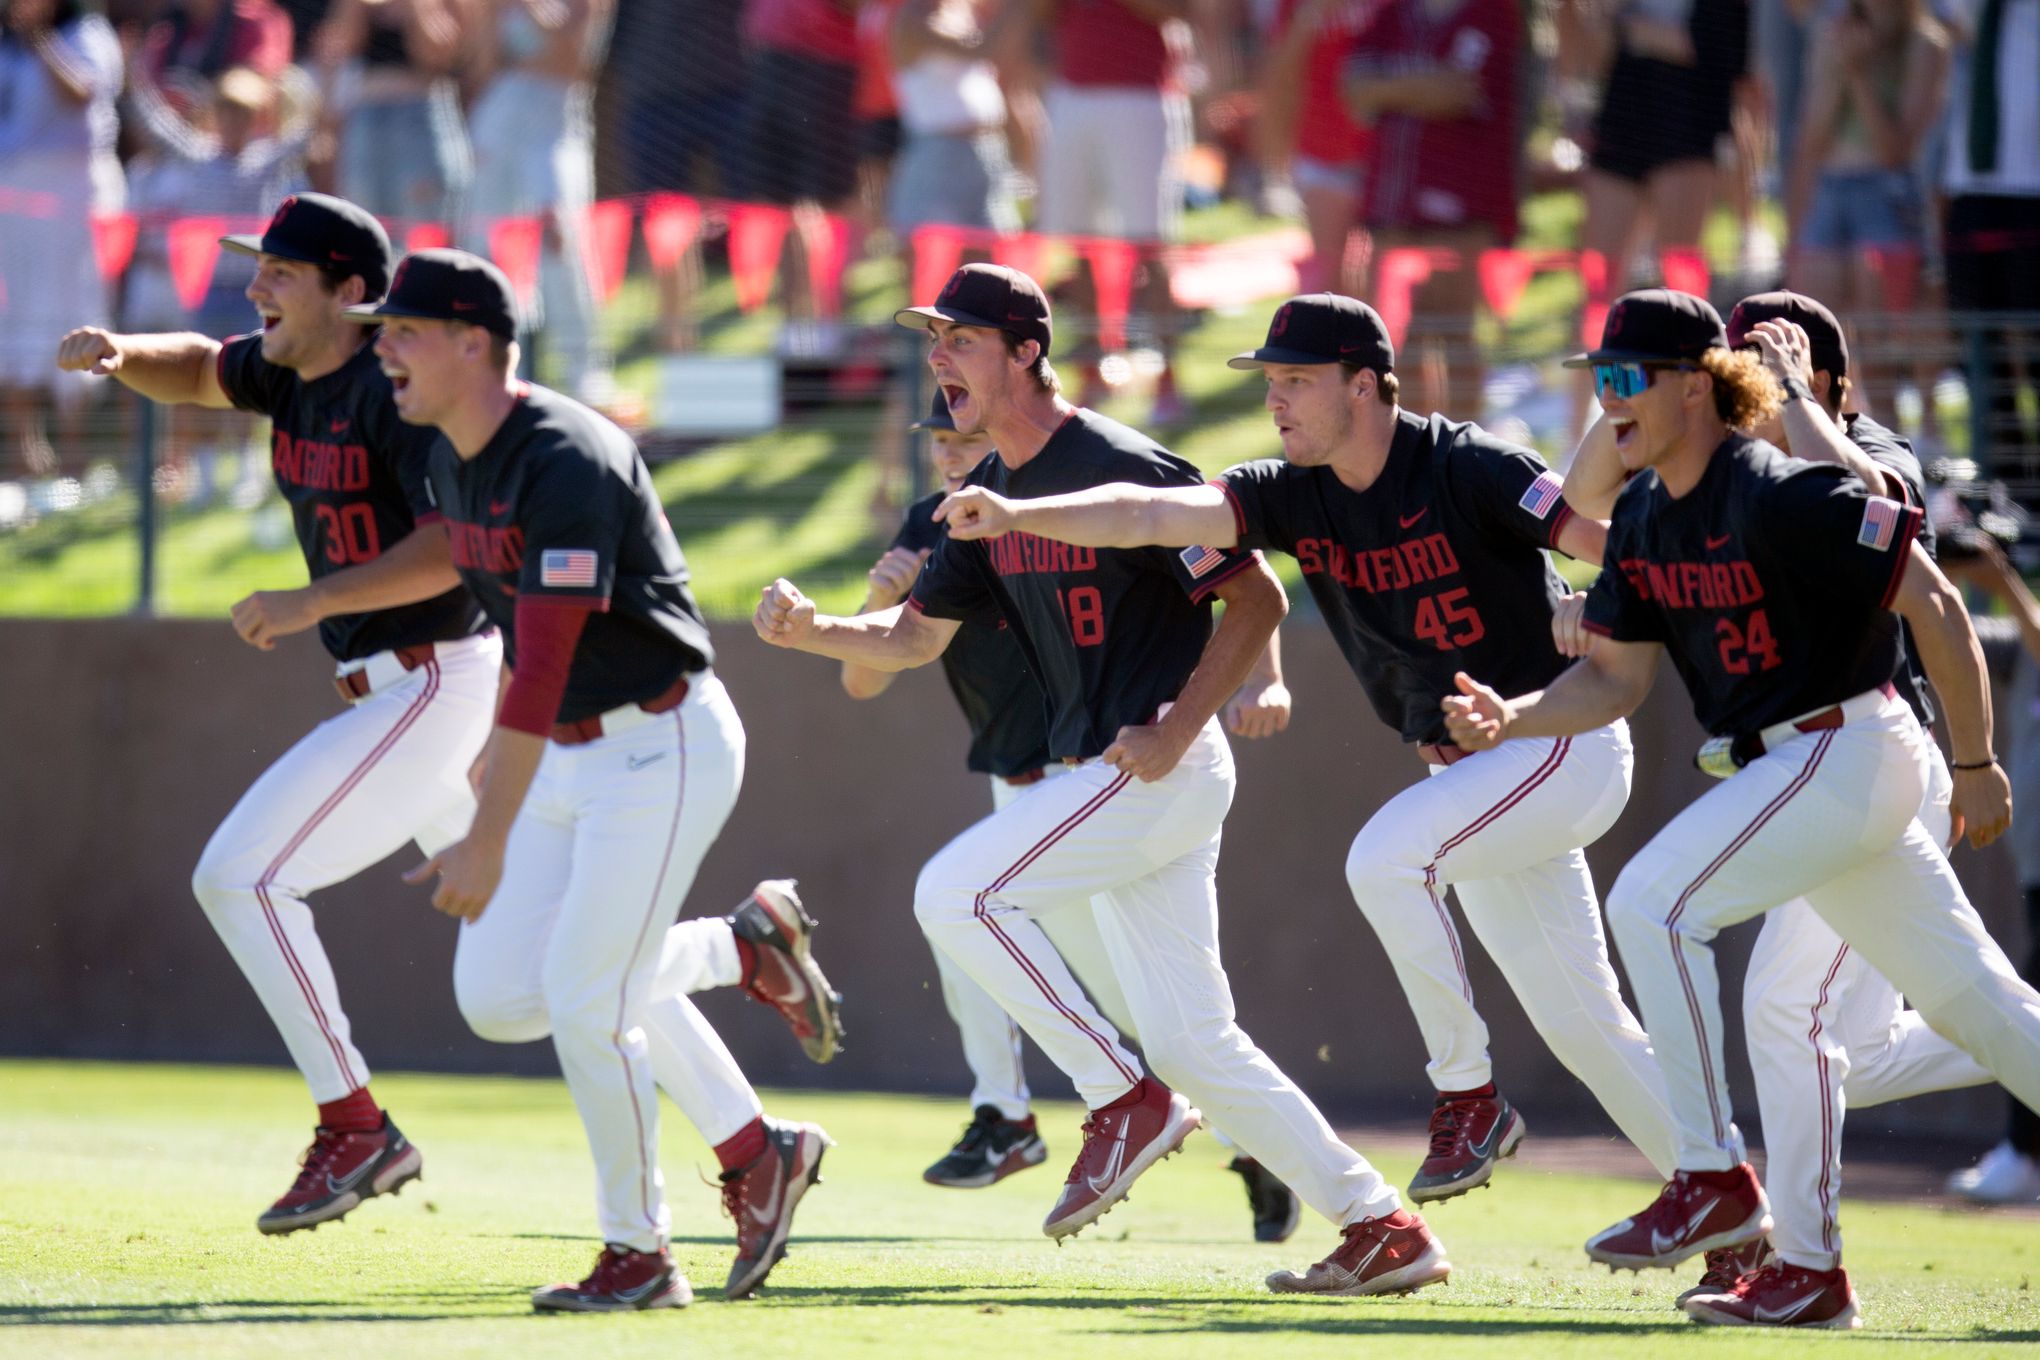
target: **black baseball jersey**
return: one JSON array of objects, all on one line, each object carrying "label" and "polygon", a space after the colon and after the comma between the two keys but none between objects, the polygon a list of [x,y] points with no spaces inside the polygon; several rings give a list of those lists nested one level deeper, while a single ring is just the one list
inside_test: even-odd
[{"label": "black baseball jersey", "polygon": [[1653,471],[1634,476],[1618,498],[1611,522],[1605,567],[1588,598],[1587,628],[1622,642],[1655,642],[1665,646],[1692,696],[1697,718],[1711,735],[1735,737],[1808,714],[1891,681],[1899,659],[1898,619],[1889,611],[1921,519],[1921,510],[1872,493],[1840,465],[1794,460],[1767,443],[1734,434],[1717,449],[1698,485],[1674,500]]},{"label": "black baseball jersey", "polygon": [[1472,424],[1401,412],[1382,473],[1365,492],[1352,490],[1328,467],[1298,467],[1276,458],[1235,466],[1214,481],[1231,503],[1242,546],[1276,548],[1294,555],[1334,637],[1381,719],[1412,743],[1446,740],[1440,699],[1456,692],[1453,673],[1463,670],[1511,694],[1540,689],[1568,665],[1551,638],[1552,604],[1566,589],[1544,554],[1570,516],[1559,478],[1530,450],[1499,440]]},{"label": "black baseball jersey", "polygon": [[[993,625],[965,621],[941,657],[949,688],[964,713],[971,735],[967,769],[1006,777],[1038,769],[1049,761],[1047,702],[1014,635],[1001,620]],[[947,536],[947,526],[932,519],[932,512],[944,497],[938,491],[911,506],[891,546],[912,551],[935,550]]]},{"label": "black baseball jersey", "polygon": [[[1878,465],[1896,474],[1904,486],[1908,504],[1925,510],[1924,471],[1907,440],[1858,412],[1843,416],[1843,428],[1849,439]],[[1935,716],[1929,683],[1920,667],[1908,624],[1900,620],[1902,655],[1894,683],[1900,694],[1913,709],[1923,727],[1931,730]],[[1937,555],[1937,545],[1931,521],[1922,514],[1917,538],[1930,557]]]},{"label": "black baseball jersey", "polygon": [[660,695],[684,674],[704,669],[714,659],[706,625],[688,586],[689,572],[637,447],[620,428],[582,404],[542,387],[530,386],[484,449],[464,461],[444,438],[434,449],[430,489],[447,522],[456,567],[506,639],[506,662],[515,670],[518,602],[539,600],[591,610],[573,657],[557,721],[571,722]]},{"label": "black baseball jersey", "polygon": [[[309,382],[262,357],[260,332],[226,340],[219,352],[216,372],[220,387],[236,408],[270,417],[273,475],[292,512],[294,528],[312,579],[373,560],[434,515],[425,487],[430,450],[439,437],[433,428],[406,425],[396,413],[389,381],[366,343],[341,368]],[[337,661],[357,660],[388,649],[461,638],[483,627],[482,614],[466,588],[456,587],[430,600],[373,612],[331,617],[319,623],[320,639]]]},{"label": "black baseball jersey", "polygon": [[[1253,561],[1251,553],[1203,548],[1096,549],[1072,546],[1021,532],[969,543],[946,537],[925,565],[908,603],[928,615],[990,625],[1004,618],[1048,696],[1051,753],[1058,758],[1090,758],[1103,753],[1123,726],[1151,724],[1162,704],[1173,701],[1200,659],[1211,634],[1210,592]],[[1083,408],[1072,411],[1036,456],[1015,470],[995,456],[987,458],[967,479],[1002,495],[1025,500],[1120,482],[1157,487],[1198,486],[1203,480],[1193,465],[1125,426]]]}]

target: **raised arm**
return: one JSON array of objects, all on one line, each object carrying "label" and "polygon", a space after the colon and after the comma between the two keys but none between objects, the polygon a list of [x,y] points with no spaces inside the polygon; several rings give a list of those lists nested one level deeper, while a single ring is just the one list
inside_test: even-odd
[{"label": "raised arm", "polygon": [[1441,699],[1451,740],[1468,751],[1486,750],[1511,737],[1565,736],[1589,731],[1632,713],[1649,692],[1662,650],[1656,643],[1625,643],[1598,636],[1589,654],[1559,675],[1546,689],[1508,700],[1461,672],[1455,679],[1461,693]]},{"label": "raised arm", "polygon": [[195,333],[125,335],[85,326],[68,333],[60,343],[57,360],[59,369],[112,377],[151,400],[172,404],[190,404],[226,410],[232,404],[218,383],[217,370],[220,342]]},{"label": "raised arm", "polygon": [[1913,639],[1928,677],[1943,700],[1950,738],[1950,766],[1955,780],[1951,806],[1958,837],[1965,822],[1972,846],[1982,847],[1998,837],[2011,824],[2011,789],[1993,751],[1993,718],[1988,678],[1981,647],[1957,589],[1947,581],[1921,546],[1914,541],[1892,608],[1911,625]]},{"label": "raised arm", "polygon": [[1116,548],[1152,546],[1229,548],[1238,545],[1237,521],[1223,491],[1209,485],[1163,489],[1116,483],[1058,496],[1026,500],[1009,499],[980,487],[966,487],[946,497],[933,514],[948,525],[951,536],[963,540],[990,538],[1017,531],[1082,546]]},{"label": "raised arm", "polygon": [[1611,514],[1616,500],[1626,481],[1626,473],[1621,464],[1609,418],[1604,414],[1597,418],[1582,437],[1566,470],[1563,485],[1563,497],[1578,516],[1605,521]]},{"label": "raised arm", "polygon": [[1197,665],[1166,714],[1152,725],[1122,728],[1102,760],[1147,782],[1161,779],[1174,769],[1206,723],[1252,674],[1288,607],[1286,596],[1273,572],[1257,554],[1250,567],[1237,572],[1214,591],[1226,607]]},{"label": "raised arm", "polygon": [[926,664],[941,656],[960,625],[956,621],[929,617],[908,605],[848,618],[818,614],[812,601],[782,577],[761,592],[761,602],[754,614],[754,628],[762,640],[775,646],[812,653],[877,670],[893,672]]},{"label": "raised arm", "polygon": [[1809,461],[1834,463],[1846,468],[1874,492],[1905,502],[1909,492],[1898,475],[1882,467],[1854,444],[1814,398],[1810,389],[1813,378],[1809,336],[1794,322],[1773,319],[1759,323],[1748,332],[1766,366],[1785,388],[1786,398],[1780,414],[1792,454]]}]

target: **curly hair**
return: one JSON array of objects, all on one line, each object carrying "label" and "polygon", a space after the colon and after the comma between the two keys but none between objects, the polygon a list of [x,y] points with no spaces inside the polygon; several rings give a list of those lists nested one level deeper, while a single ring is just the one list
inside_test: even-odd
[{"label": "curly hair", "polygon": [[1697,361],[1699,367],[1712,377],[1716,411],[1725,424],[1734,429],[1749,429],[1764,424],[1778,414],[1784,403],[1784,391],[1759,357],[1753,353],[1716,348],[1705,351]]}]

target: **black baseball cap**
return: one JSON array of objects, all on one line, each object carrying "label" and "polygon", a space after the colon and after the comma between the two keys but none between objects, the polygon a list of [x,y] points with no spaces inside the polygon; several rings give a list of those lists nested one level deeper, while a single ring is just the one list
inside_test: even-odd
[{"label": "black baseball cap", "polygon": [[1729,348],[1724,324],[1712,305],[1701,297],[1671,289],[1655,288],[1626,293],[1613,303],[1605,320],[1600,348],[1564,360],[1564,367],[1583,367],[1603,363],[1676,363],[1693,361],[1712,348]]},{"label": "black baseball cap", "polygon": [[462,322],[482,327],[506,339],[514,339],[517,329],[516,309],[512,287],[500,268],[484,258],[457,249],[435,248],[409,253],[399,262],[387,296],[380,303],[348,308],[346,315],[356,321],[373,322],[395,316]]},{"label": "black baseball cap", "polygon": [[956,427],[945,397],[939,388],[933,393],[929,415],[922,420],[914,423],[908,427],[911,431],[928,430],[939,430],[954,431]]},{"label": "black baseball cap", "polygon": [[1830,309],[1816,299],[1788,290],[1779,290],[1750,296],[1737,303],[1727,322],[1727,335],[1731,347],[1741,347],[1757,324],[1770,320],[1790,321],[1801,327],[1809,337],[1811,366],[1816,371],[1826,371],[1838,379],[1848,373],[1848,352],[1840,323]]},{"label": "black baseball cap", "polygon": [[1394,370],[1394,352],[1387,328],[1373,308],[1357,299],[1326,292],[1289,298],[1273,315],[1264,346],[1228,359],[1229,368],[1248,369],[1267,364],[1311,365],[1347,363],[1385,373]]},{"label": "black baseball cap", "polygon": [[1038,342],[1045,357],[1052,343],[1052,324],[1048,299],[1038,283],[1026,274],[1006,266],[974,262],[955,270],[932,306],[904,308],[894,314],[896,323],[925,330],[931,320],[942,319],[966,325],[996,329]]},{"label": "black baseball cap", "polygon": [[380,298],[388,288],[394,254],[388,236],[379,221],[364,209],[343,199],[308,191],[283,199],[261,236],[243,234],[220,237],[220,244],[226,249],[249,255],[266,254],[313,264],[337,266],[363,278],[367,297]]}]

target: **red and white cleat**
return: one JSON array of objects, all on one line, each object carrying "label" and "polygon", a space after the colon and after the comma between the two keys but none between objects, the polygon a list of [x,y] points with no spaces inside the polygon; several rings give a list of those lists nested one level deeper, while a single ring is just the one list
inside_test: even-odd
[{"label": "red and white cleat", "polygon": [[1616,1269],[1671,1268],[1690,1257],[1709,1250],[1743,1245],[1769,1233],[1774,1225],[1766,1197],[1749,1164],[1742,1163],[1725,1171],[1677,1171],[1648,1208],[1590,1238],[1585,1247],[1590,1258]]},{"label": "red and white cleat", "polygon": [[1448,1279],[1452,1268],[1442,1245],[1431,1235],[1423,1219],[1404,1208],[1391,1214],[1354,1223],[1344,1228],[1342,1242],[1330,1255],[1300,1275],[1286,1270],[1267,1277],[1266,1283],[1271,1292],[1344,1296],[1403,1294]]},{"label": "red and white cleat", "polygon": [[422,1173],[422,1156],[384,1113],[382,1127],[374,1132],[341,1132],[322,1126],[315,1129],[314,1141],[303,1155],[300,1172],[291,1189],[258,1218],[258,1229],[266,1235],[284,1234],[341,1218],[367,1198],[396,1191]]},{"label": "red and white cleat", "polygon": [[1498,1160],[1514,1155],[1527,1130],[1523,1118],[1499,1093],[1493,1096],[1451,1099],[1441,1098],[1435,1103],[1430,1125],[1429,1154],[1410,1183],[1409,1198],[1419,1203],[1449,1199],[1489,1183]]},{"label": "red and white cleat", "polygon": [[741,979],[740,988],[750,998],[775,1009],[786,1022],[812,1062],[826,1063],[836,1055],[842,1044],[841,995],[833,989],[812,956],[812,940],[816,924],[799,899],[793,880],[767,880],[758,884],[752,896],[728,917],[733,933],[753,947],[754,964],[748,976]]},{"label": "red and white cleat", "polygon": [[1138,1099],[1123,1106],[1092,1110],[1083,1125],[1084,1141],[1059,1199],[1042,1226],[1046,1235],[1059,1240],[1082,1230],[1125,1198],[1134,1180],[1155,1163],[1177,1151],[1202,1117],[1184,1098],[1149,1076],[1142,1078]]},{"label": "red and white cleat", "polygon": [[1812,1270],[1778,1260],[1742,1277],[1731,1291],[1695,1295],[1684,1302],[1684,1309],[1695,1322],[1713,1325],[1798,1327],[1851,1330],[1861,1326],[1856,1299],[1844,1269]]},{"label": "red and white cleat", "polygon": [[678,1273],[668,1252],[663,1248],[655,1252],[645,1252],[607,1243],[589,1277],[577,1283],[556,1284],[533,1291],[532,1306],[538,1312],[613,1312],[685,1307],[693,1300],[688,1281]]},{"label": "red and white cleat", "polygon": [[764,1117],[767,1139],[766,1150],[745,1168],[723,1173],[723,1206],[736,1223],[738,1252],[725,1285],[725,1298],[740,1299],[755,1290],[784,1255],[795,1208],[810,1187],[821,1179],[819,1168],[824,1151],[834,1143],[816,1124],[778,1122]]},{"label": "red and white cleat", "polygon": [[1691,1298],[1704,1294],[1723,1294],[1732,1292],[1738,1281],[1778,1259],[1769,1237],[1761,1237],[1738,1247],[1713,1249],[1705,1252],[1703,1273],[1698,1282],[1678,1296],[1674,1305],[1681,1307]]}]

